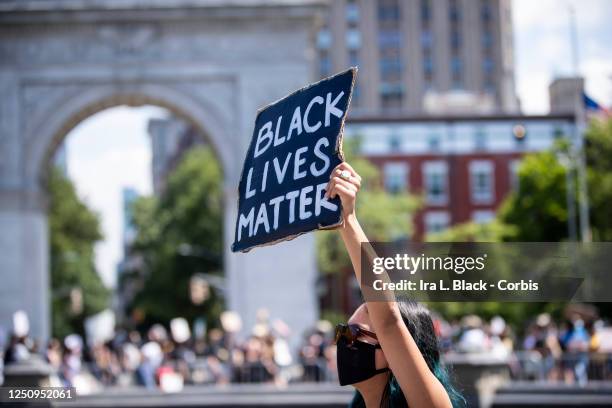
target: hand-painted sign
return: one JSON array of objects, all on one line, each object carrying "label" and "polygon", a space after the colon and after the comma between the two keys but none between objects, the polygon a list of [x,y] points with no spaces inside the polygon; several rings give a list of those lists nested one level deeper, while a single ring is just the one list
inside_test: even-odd
[{"label": "hand-painted sign", "polygon": [[342,131],[350,100],[356,72],[356,67],[343,72],[301,89],[259,111],[256,119],[254,132],[246,157],[239,186],[238,214],[232,251],[247,251],[254,247],[291,239],[298,235],[317,229],[333,228],[343,223],[339,199],[328,200],[324,197],[326,184],[334,167],[342,161]]}]

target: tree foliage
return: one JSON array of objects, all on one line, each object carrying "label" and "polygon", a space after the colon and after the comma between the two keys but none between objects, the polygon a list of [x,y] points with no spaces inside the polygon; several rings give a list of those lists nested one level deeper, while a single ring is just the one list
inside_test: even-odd
[{"label": "tree foliage", "polygon": [[612,119],[606,120],[594,120],[587,131],[586,138],[586,152],[588,187],[590,210],[590,219],[591,223],[593,240],[598,241],[612,241],[612,127]]},{"label": "tree foliage", "polygon": [[188,318],[204,317],[214,323],[222,310],[221,293],[211,288],[211,296],[201,305],[194,305],[189,294],[189,281],[197,273],[220,274],[222,270],[222,228],[223,198],[221,169],[210,147],[199,147],[189,151],[168,178],[164,192],[160,198],[150,197],[141,198],[134,204],[133,215],[138,234],[132,249],[133,255],[142,258],[142,270],[137,274],[143,277],[143,288],[135,297],[131,307],[144,314],[146,323],[160,322],[165,323],[177,316]]},{"label": "tree foliage", "polygon": [[54,336],[62,337],[74,332],[83,334],[84,330],[83,325],[84,319],[103,310],[108,306],[109,292],[102,282],[95,268],[94,261],[94,244],[102,238],[98,216],[79,199],[72,183],[58,169],[53,169],[50,174],[48,186],[50,197],[49,218],[52,308],[52,331]]},{"label": "tree foliage", "polygon": [[[371,241],[391,241],[402,238],[410,237],[413,231],[412,215],[418,206],[418,199],[406,193],[391,194],[386,191],[381,182],[379,169],[366,159],[357,157],[359,141],[356,139],[344,142],[344,154],[346,159],[362,178],[362,185],[358,198],[356,210],[361,224]],[[317,232],[317,252],[319,269],[323,274],[343,271],[350,267],[351,263],[340,236],[337,231]]]},{"label": "tree foliage", "polygon": [[[496,220],[489,224],[479,225],[471,222],[457,225],[446,231],[429,236],[427,240],[442,242],[463,241],[486,242],[516,241],[531,242],[556,242],[568,239],[567,180],[567,167],[560,162],[559,158],[569,153],[568,144],[558,143],[551,150],[529,154],[523,160],[518,171],[519,185],[518,190],[510,194],[499,209]],[[594,240],[607,241],[612,240],[612,163],[612,120],[594,120],[587,130],[585,151],[587,167],[587,180],[590,209],[590,223]],[[470,313],[477,313],[484,316],[501,315],[515,323],[520,323],[524,318],[544,311],[559,315],[564,304],[558,302],[550,303],[509,303],[488,302],[484,303],[439,303],[431,305],[447,317],[457,317]],[[599,304],[600,312],[608,316],[612,314],[610,304]],[[577,205],[578,196],[575,190],[572,194]]]}]

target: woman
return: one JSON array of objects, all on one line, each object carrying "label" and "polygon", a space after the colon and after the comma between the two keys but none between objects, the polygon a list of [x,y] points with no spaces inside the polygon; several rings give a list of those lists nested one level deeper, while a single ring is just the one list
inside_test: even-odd
[{"label": "woman", "polygon": [[[432,321],[426,308],[418,303],[390,298],[385,301],[367,302],[361,305],[350,318],[347,325],[339,325],[336,331],[338,374],[341,385],[353,385],[358,391],[351,406],[372,408],[378,407],[443,408],[463,405],[463,399],[450,385],[445,371],[441,365],[439,351]],[[355,208],[356,197],[361,185],[361,178],[348,163],[344,162],[335,168],[326,189],[326,198],[340,197],[344,219],[340,232],[353,265],[357,281],[361,283],[361,243],[369,242],[356,217]]]}]

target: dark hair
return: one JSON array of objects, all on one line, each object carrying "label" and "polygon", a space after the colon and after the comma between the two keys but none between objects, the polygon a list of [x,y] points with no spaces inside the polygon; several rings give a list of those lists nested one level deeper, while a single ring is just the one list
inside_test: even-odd
[{"label": "dark hair", "polygon": [[[398,297],[397,302],[401,316],[425,360],[430,370],[443,386],[448,394],[454,408],[466,406],[466,402],[462,395],[453,387],[447,369],[443,366],[433,323],[430,313],[427,307],[422,304],[402,297]],[[402,391],[394,376],[392,374],[385,388],[381,401],[381,408],[394,407],[408,407],[407,403]],[[366,407],[361,395],[357,394],[351,405],[353,407]]]}]

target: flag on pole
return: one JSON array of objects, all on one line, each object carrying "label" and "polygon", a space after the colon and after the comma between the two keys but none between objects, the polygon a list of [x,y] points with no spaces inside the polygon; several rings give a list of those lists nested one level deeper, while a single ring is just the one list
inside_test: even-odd
[{"label": "flag on pole", "polygon": [[610,116],[610,110],[607,108],[601,105],[596,101],[584,93],[583,94],[583,98],[585,110],[588,116]]}]

